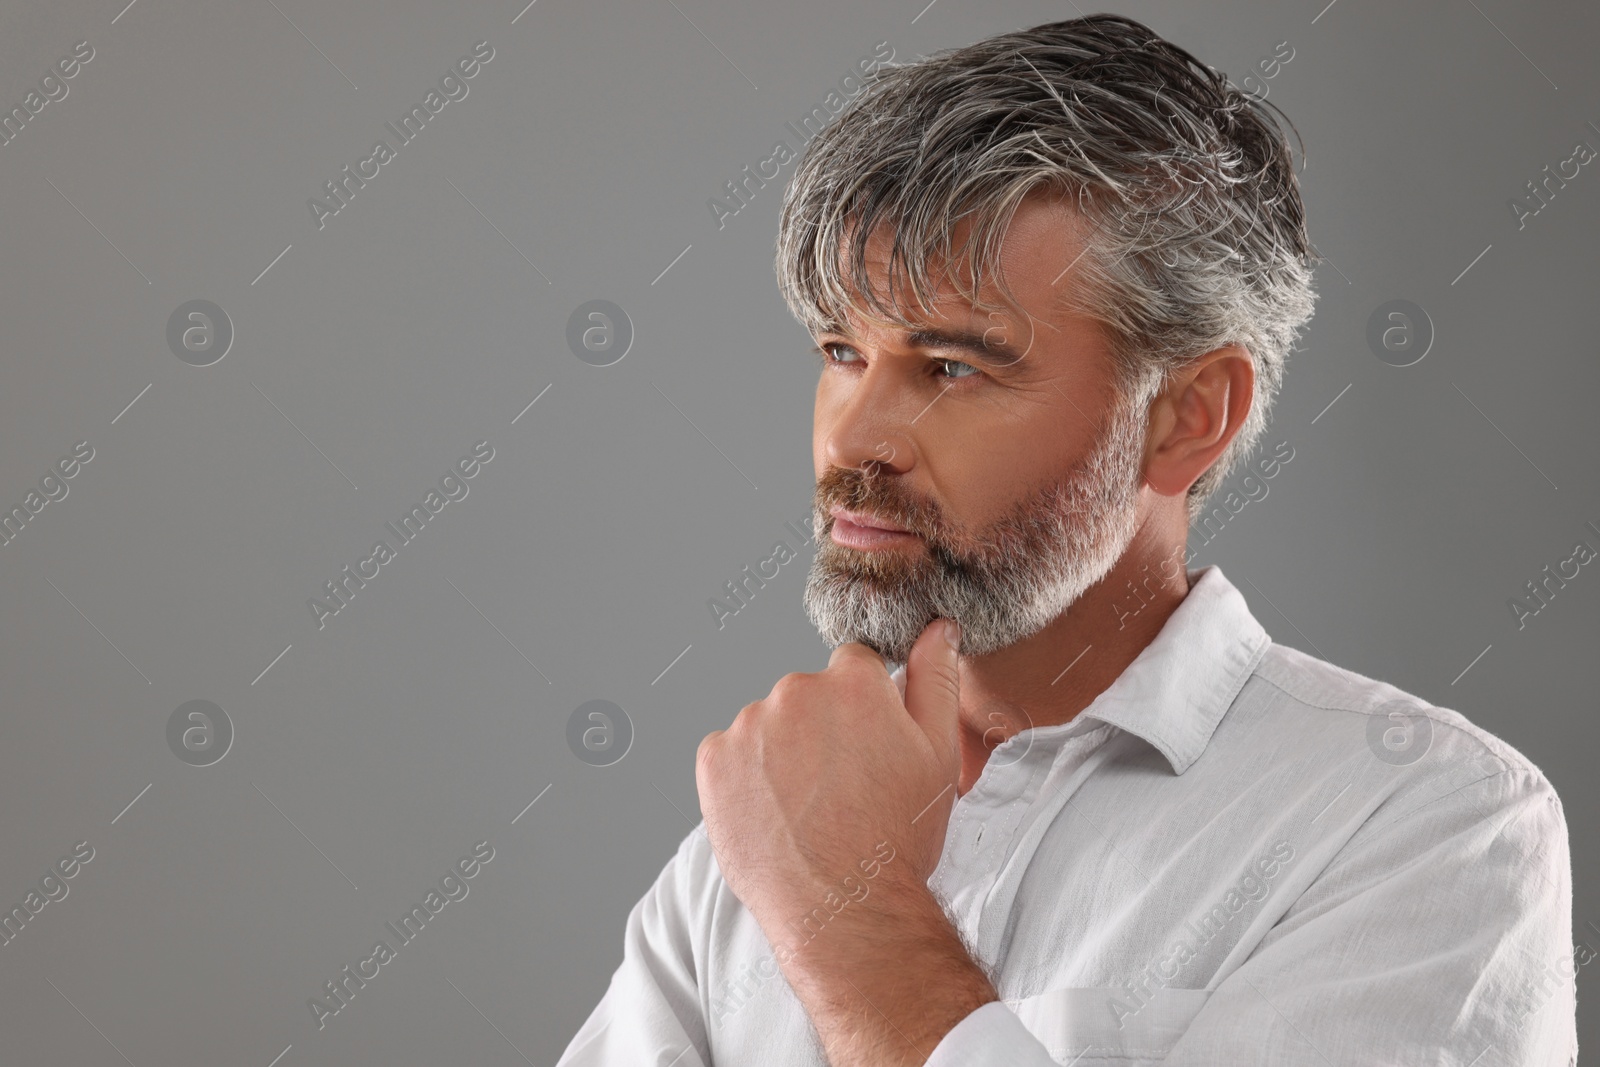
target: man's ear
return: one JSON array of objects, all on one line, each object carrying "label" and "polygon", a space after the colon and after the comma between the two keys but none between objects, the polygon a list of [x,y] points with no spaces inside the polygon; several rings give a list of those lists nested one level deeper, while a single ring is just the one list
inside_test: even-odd
[{"label": "man's ear", "polygon": [[1169,375],[1167,385],[1152,403],[1145,457],[1146,483],[1163,496],[1181,496],[1215,463],[1241,428],[1253,401],[1255,370],[1248,349],[1239,344],[1230,344],[1200,356]]}]

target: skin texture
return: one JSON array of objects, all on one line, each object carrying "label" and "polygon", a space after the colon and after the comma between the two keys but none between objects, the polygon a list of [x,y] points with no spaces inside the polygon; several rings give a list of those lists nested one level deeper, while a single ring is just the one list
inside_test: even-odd
[{"label": "skin texture", "polygon": [[[971,958],[926,883],[938,863],[953,802],[975,784],[993,748],[1022,729],[1068,722],[1105,689],[1156,635],[1188,590],[1184,576],[1154,589],[1155,600],[1117,627],[1128,581],[1161,571],[1163,560],[1182,559],[1187,531],[1185,493],[1235,436],[1251,404],[1253,369],[1246,350],[1232,344],[1186,363],[1151,405],[1133,539],[1109,574],[1036,635],[986,656],[960,656],[945,640],[942,620],[930,621],[908,658],[903,699],[880,655],[858,642],[838,646],[824,671],[783,675],[766,697],[744,707],[727,730],[709,733],[697,752],[696,777],[707,832],[726,882],[761,926],[813,1024],[832,1067],[920,1065],[954,1024],[997,995],[982,966]],[[1002,245],[1001,268],[1017,303],[1004,313],[978,313],[945,279],[925,325],[973,333],[1024,352],[1023,359],[992,364],[982,352],[915,346],[899,326],[851,319],[851,333],[819,335],[818,345],[838,344],[820,374],[814,413],[814,466],[819,479],[829,468],[877,464],[916,498],[935,501],[964,537],[976,539],[1004,510],[1090,452],[1115,392],[1115,373],[1103,332],[1093,319],[1060,309],[1060,297],[1075,283],[1079,222],[1068,201],[1037,193],[1021,202]],[[871,860],[886,840],[896,854],[814,937],[799,924]],[[884,286],[889,233],[878,232],[868,244],[867,265],[875,286]],[[904,539],[869,552],[925,552],[920,540]],[[1002,296],[987,279],[983,293],[994,303]]]}]

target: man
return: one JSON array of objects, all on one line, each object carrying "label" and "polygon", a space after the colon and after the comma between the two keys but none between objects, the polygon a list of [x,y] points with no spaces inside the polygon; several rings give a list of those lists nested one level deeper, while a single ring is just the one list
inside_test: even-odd
[{"label": "man", "polygon": [[704,816],[627,919],[622,963],[562,1065],[957,1065],[1574,1064],[1576,1055],[1570,864],[1563,808],[1543,774],[1517,751],[1452,711],[1272,642],[1220,569],[1186,569],[1186,529],[1231,469],[1274,473],[1284,454],[1255,450],[1291,344],[1311,313],[1310,248],[1287,142],[1266,107],[1137,22],[1101,15],[1015,32],[880,73],[808,150],[785,197],[778,248],[779,281],[824,357],[813,416],[818,548],[804,597],[809,616],[835,650],[825,671],[788,675],[700,745],[695,772]]}]

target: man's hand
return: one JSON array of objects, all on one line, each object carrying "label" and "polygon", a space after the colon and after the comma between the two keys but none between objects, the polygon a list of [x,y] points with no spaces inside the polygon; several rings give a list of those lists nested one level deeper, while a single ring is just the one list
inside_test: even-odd
[{"label": "man's hand", "polygon": [[835,1067],[851,1064],[920,1064],[951,1025],[996,995],[961,943],[926,884],[941,855],[960,767],[958,634],[952,622],[937,619],[922,632],[906,664],[904,699],[879,655],[858,642],[838,646],[823,672],[784,675],[766,698],[744,707],[728,729],[707,735],[697,752],[696,777],[707,831],[724,878],[764,931],[790,984],[802,999]]}]

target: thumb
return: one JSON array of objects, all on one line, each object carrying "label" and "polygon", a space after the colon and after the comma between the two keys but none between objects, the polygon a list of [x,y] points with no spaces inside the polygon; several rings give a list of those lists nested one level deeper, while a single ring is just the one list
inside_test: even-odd
[{"label": "thumb", "polygon": [[934,619],[922,632],[912,647],[905,666],[905,705],[910,717],[920,725],[940,752],[952,751],[957,738],[960,684],[958,647],[960,640],[960,625],[950,619]]}]

